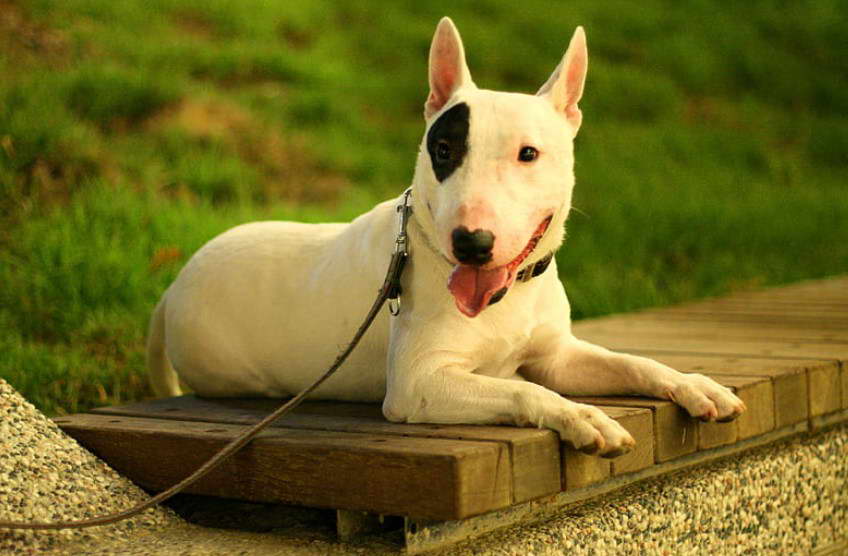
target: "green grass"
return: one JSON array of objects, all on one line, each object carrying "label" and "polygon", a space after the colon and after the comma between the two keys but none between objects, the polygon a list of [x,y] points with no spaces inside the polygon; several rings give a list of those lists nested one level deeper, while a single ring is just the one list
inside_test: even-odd
[{"label": "green grass", "polygon": [[577,142],[577,186],[566,246],[557,259],[579,318],[848,271],[848,116],[848,72],[837,46],[848,42],[848,7],[838,0],[786,3],[755,0],[719,8],[712,2],[587,2],[433,2],[404,5],[367,0],[348,5],[327,1],[302,2],[36,0],[0,3],[7,16],[0,21],[0,375],[48,413],[70,412],[148,395],[142,354],[148,313],[188,256],[208,239],[236,223],[263,218],[348,219],[407,186],[421,133],[428,43],[439,16],[450,14],[462,31],[474,80],[483,87],[533,92],[557,63],[576,24],[585,25],[589,39],[590,70],[583,104],[584,125]]}]

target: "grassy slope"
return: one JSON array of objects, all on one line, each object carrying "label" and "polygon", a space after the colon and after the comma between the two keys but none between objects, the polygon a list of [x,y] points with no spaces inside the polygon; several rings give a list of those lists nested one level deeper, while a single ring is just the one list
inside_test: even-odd
[{"label": "grassy slope", "polygon": [[142,344],[149,310],[190,253],[215,234],[236,223],[256,218],[347,219],[407,185],[422,128],[420,112],[426,92],[426,51],[435,22],[442,14],[452,15],[463,33],[473,74],[480,86],[531,92],[549,75],[577,23],[587,27],[591,61],[584,106],[584,126],[577,144],[577,187],[567,246],[558,256],[578,318],[740,289],[848,271],[848,197],[844,185],[848,144],[848,72],[834,45],[848,43],[846,3],[834,0],[783,3],[754,1],[719,9],[709,1],[628,3],[622,1],[553,3],[540,1],[396,4],[364,0],[342,9],[337,2],[109,0],[33,0],[26,5],[0,0],[0,309],[0,374],[46,411],[63,412],[146,395]]}]

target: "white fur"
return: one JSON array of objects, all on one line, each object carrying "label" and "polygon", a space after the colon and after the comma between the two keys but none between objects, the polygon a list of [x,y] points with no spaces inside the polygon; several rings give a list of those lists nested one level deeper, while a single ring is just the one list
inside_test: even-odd
[{"label": "white fur", "polygon": [[[543,218],[554,215],[548,231],[522,267],[560,247],[574,183],[572,141],[582,121],[578,106],[587,65],[585,36],[579,27],[560,66],[535,96],[477,89],[468,72],[459,35],[447,17],[436,30],[430,60],[430,93],[425,108],[428,126],[458,101],[471,106],[470,150],[463,164],[441,184],[436,179],[423,141],[413,181],[414,216],[409,225],[411,259],[403,276],[403,309],[397,318],[382,312],[343,368],[312,396],[339,400],[382,401],[385,417],[400,422],[532,424],[553,429],[578,448],[607,455],[622,454],[634,444],[630,434],[596,408],[568,401],[559,394],[588,395],[639,394],[675,400],[693,415],[706,419],[733,419],[745,405],[727,389],[700,375],[685,375],[649,359],[609,351],[574,338],[569,324],[570,306],[554,265],[537,279],[513,284],[505,298],[471,319],[460,313],[446,286],[453,267],[450,233],[458,225],[492,230],[497,238],[490,267],[502,265],[518,256]],[[396,232],[396,199],[381,204],[349,224],[251,223],[232,229],[209,242],[187,264],[155,310],[149,341],[149,360],[153,385],[159,396],[180,394],[177,378],[198,394],[208,396],[288,396],[304,388],[329,365],[360,324],[384,277]],[[519,148],[530,145],[542,153],[534,163],[517,162]]]}]

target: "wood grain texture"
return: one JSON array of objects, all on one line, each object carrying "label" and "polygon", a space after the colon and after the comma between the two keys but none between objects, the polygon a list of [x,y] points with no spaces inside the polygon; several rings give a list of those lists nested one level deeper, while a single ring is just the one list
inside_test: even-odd
[{"label": "wood grain texture", "polygon": [[687,304],[656,311],[656,313],[665,315],[706,313],[713,315],[717,314],[746,315],[768,317],[774,317],[779,321],[791,321],[797,318],[805,319],[811,317],[834,322],[843,322],[848,321],[848,307],[834,304],[818,305],[791,305],[787,304],[777,305],[766,302],[735,302],[731,300],[718,300],[693,304]]},{"label": "wood grain texture", "polygon": [[[742,359],[778,359],[806,361],[819,359],[820,363],[807,367],[807,416],[817,416],[836,411],[842,407],[842,375],[840,369],[840,363],[848,359],[848,344],[757,342],[706,340],[666,337],[644,337],[623,340],[619,337],[604,337],[589,334],[586,339],[616,350],[659,359],[666,356],[685,356],[698,355]],[[781,406],[780,423],[788,425],[798,412],[792,410],[791,392],[794,387],[786,383],[781,385],[777,404]],[[792,382],[796,388],[800,378],[786,380]]]},{"label": "wood grain texture", "polygon": [[763,358],[789,358],[829,360],[833,361],[848,360],[848,343],[820,343],[796,341],[792,342],[775,342],[764,340],[729,340],[667,335],[636,334],[625,335],[607,332],[598,332],[577,330],[576,334],[583,339],[619,351],[642,353],[649,351],[653,352],[694,354],[712,354],[732,356],[745,356]]},{"label": "wood grain texture", "polygon": [[739,428],[736,422],[725,423],[713,422],[707,423],[698,423],[698,450],[704,450],[734,443],[739,440]]},{"label": "wood grain texture", "polygon": [[[284,417],[271,426],[284,428],[401,436],[415,438],[434,438],[489,441],[505,443],[511,462],[513,504],[558,492],[561,484],[561,470],[559,438],[555,432],[544,429],[497,426],[416,424],[392,423],[384,419],[379,404],[309,401],[297,408],[294,413]],[[283,400],[238,398],[230,399],[205,399],[188,395],[178,397],[96,409],[96,413],[150,418],[237,424],[253,424],[280,405]]]},{"label": "wood grain texture", "polygon": [[671,318],[660,311],[644,313],[618,315],[574,323],[575,334],[618,334],[624,337],[650,334],[654,335],[717,340],[746,340],[779,342],[848,343],[848,329],[818,328],[814,326],[793,325],[777,320],[768,326],[753,322],[715,322],[698,318],[687,320],[679,317]]},{"label": "wood grain texture", "polygon": [[572,490],[590,485],[607,479],[611,474],[611,460],[584,454],[563,443],[562,448],[562,490]]},{"label": "wood grain texture", "polygon": [[563,443],[562,450],[562,490],[581,488],[601,481],[611,476],[637,471],[653,465],[654,461],[653,415],[649,409],[633,407],[619,407],[607,405],[599,406],[599,408],[622,425],[634,438],[636,445],[632,451],[616,458],[606,459],[593,455],[586,455]]},{"label": "wood grain texture", "polygon": [[648,467],[654,464],[654,447],[653,414],[650,409],[642,408],[632,408],[605,406],[598,406],[610,416],[618,421],[633,437],[636,443],[632,451],[627,454],[611,460],[611,472],[613,476],[634,472]]},{"label": "wood grain texture", "polygon": [[736,426],[738,433],[737,439],[744,439],[764,434],[775,428],[773,387],[770,379],[763,377],[751,377],[718,374],[709,376],[724,386],[731,388],[746,405],[748,410],[730,424]]},{"label": "wood grain texture", "polygon": [[[506,446],[500,442],[461,441],[436,438],[410,438],[399,436],[275,428],[260,434],[257,439],[189,489],[193,493],[257,501],[275,502],[436,519],[457,519],[508,506],[511,502],[511,467]],[[193,422],[88,414],[61,417],[56,421],[62,429],[121,473],[145,488],[161,490],[183,478],[244,429],[242,425]]]},{"label": "wood grain texture", "polygon": [[744,325],[754,325],[769,329],[790,327],[802,329],[813,329],[821,331],[832,331],[841,336],[848,326],[846,319],[823,319],[817,316],[790,316],[737,313],[681,312],[662,312],[662,309],[637,313],[633,315],[645,320],[667,321],[669,323],[691,323],[696,322],[717,324]]},{"label": "wood grain texture", "polygon": [[[695,372],[711,375],[753,376],[768,377],[772,380],[775,408],[775,427],[780,428],[809,419],[808,372],[818,369],[830,369],[826,372],[837,372],[838,364],[832,361],[782,359],[768,358],[751,358],[717,355],[658,354],[650,356],[658,361],[682,372]],[[822,395],[816,392],[812,396]]]},{"label": "wood grain texture", "polygon": [[697,421],[693,419],[679,406],[669,401],[646,398],[617,396],[615,397],[568,397],[577,402],[603,406],[651,409],[653,418],[654,452],[654,462],[667,461],[695,451],[697,447]]},{"label": "wood grain texture", "polygon": [[840,409],[842,405],[841,383],[842,379],[839,365],[834,366],[812,368],[808,370],[808,401],[810,418],[834,412]]}]

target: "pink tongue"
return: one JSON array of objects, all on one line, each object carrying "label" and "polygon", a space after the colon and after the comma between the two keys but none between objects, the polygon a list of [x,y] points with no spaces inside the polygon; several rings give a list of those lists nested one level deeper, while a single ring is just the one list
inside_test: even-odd
[{"label": "pink tongue", "polygon": [[455,302],[459,310],[468,317],[474,317],[486,307],[493,294],[508,285],[509,273],[505,265],[491,270],[484,270],[477,267],[465,265],[457,265],[449,279],[448,288],[455,298]]}]

